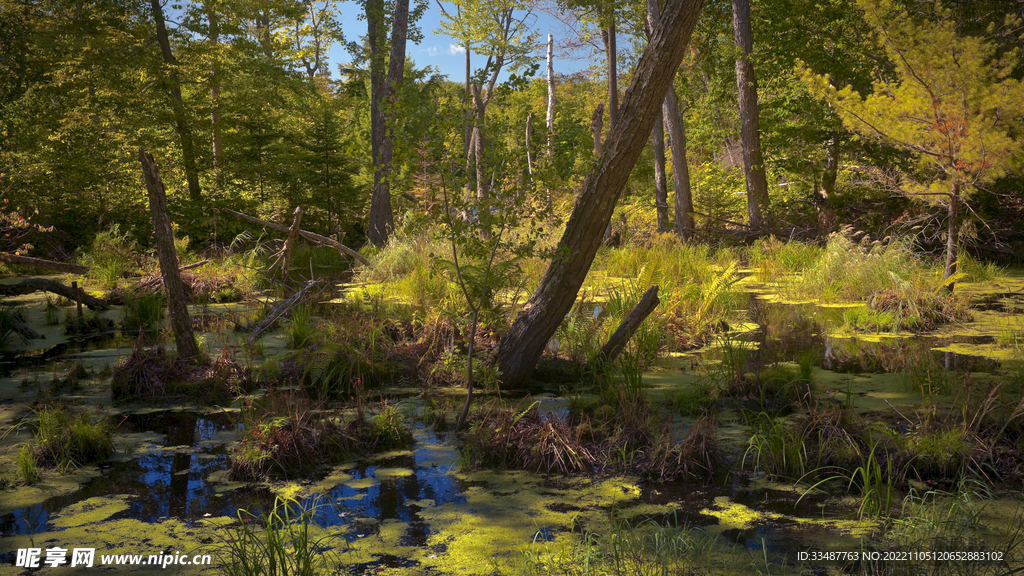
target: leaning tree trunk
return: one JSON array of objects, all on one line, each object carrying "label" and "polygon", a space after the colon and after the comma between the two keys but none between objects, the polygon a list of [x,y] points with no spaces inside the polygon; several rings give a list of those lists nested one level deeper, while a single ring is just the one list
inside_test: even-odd
[{"label": "leaning tree trunk", "polygon": [[945,286],[947,291],[952,294],[954,290],[955,281],[949,281],[952,276],[956,274],[957,270],[958,245],[959,225],[960,186],[958,182],[954,182],[950,193],[948,209],[948,221],[946,251],[946,263],[944,279],[947,283]]},{"label": "leaning tree trunk", "polygon": [[735,62],[738,93],[738,101],[741,126],[741,136],[748,206],[748,214],[751,228],[757,230],[762,229],[765,224],[763,212],[768,207],[768,198],[767,183],[759,139],[759,114],[757,100],[757,87],[753,67],[750,58],[752,51],[752,37],[749,0],[732,0],[732,17],[735,43],[741,53]]},{"label": "leaning tree trunk", "polygon": [[197,200],[201,195],[198,173],[195,157],[194,145],[191,131],[188,125],[187,116],[182,97],[176,61],[172,53],[160,0],[150,0],[156,24],[157,38],[165,64],[168,68],[168,81],[172,99],[176,129],[182,148],[182,158],[190,197]]},{"label": "leaning tree trunk", "polygon": [[193,334],[191,321],[187,308],[187,300],[180,274],[171,224],[168,216],[165,189],[159,174],[159,170],[152,156],[140,148],[139,155],[147,190],[160,267],[167,298],[167,303],[171,324],[174,333],[178,357],[182,359],[189,359],[198,357],[200,353]]},{"label": "leaning tree trunk", "polygon": [[657,219],[657,229],[659,233],[667,229],[669,221],[667,199],[667,185],[665,145],[663,120],[660,114],[655,120],[654,128],[652,133],[655,177],[655,203]]},{"label": "leaning tree trunk", "polygon": [[525,305],[500,344],[497,358],[503,381],[508,384],[521,384],[532,372],[547,343],[573,304],[592,263],[617,201],[644,146],[661,108],[663,99],[682,60],[703,4],[703,0],[681,1],[669,3],[637,65],[631,85],[625,94],[617,121],[611,125],[602,154],[581,186],[575,205],[553,259],[536,290]]},{"label": "leaning tree trunk", "polygon": [[398,90],[403,80],[406,50],[409,0],[396,0],[391,39],[391,50],[387,77],[383,89],[382,108],[379,112],[384,119],[383,132],[379,146],[380,165],[375,167],[375,186],[372,198],[370,216],[371,241],[378,246],[385,244],[393,231],[394,221],[391,199],[390,180],[393,169],[395,110]]}]

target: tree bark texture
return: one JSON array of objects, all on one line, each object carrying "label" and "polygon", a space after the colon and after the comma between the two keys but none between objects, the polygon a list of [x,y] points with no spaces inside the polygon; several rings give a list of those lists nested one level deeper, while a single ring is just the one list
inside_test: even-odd
[{"label": "tree bark texture", "polygon": [[618,101],[617,78],[617,61],[616,32],[614,20],[603,30],[602,35],[606,54],[607,68],[609,127],[611,128],[617,122],[619,105]]},{"label": "tree bark texture", "polygon": [[178,357],[182,359],[196,358],[200,353],[193,334],[191,321],[187,308],[187,299],[179,270],[179,264],[174,245],[173,233],[167,210],[165,189],[159,174],[159,170],[152,156],[140,148],[139,157],[146,185],[153,224],[159,262],[164,283],[170,320],[174,334]]},{"label": "tree bark texture", "polygon": [[[367,236],[369,241],[376,246],[384,245],[390,232],[384,208],[384,202],[380,197],[382,167],[381,149],[385,136],[385,120],[382,104],[385,77],[383,47],[385,38],[381,36],[381,31],[384,14],[384,0],[365,0],[365,13],[367,24],[367,40],[369,52],[370,84],[371,155],[374,172],[374,184],[371,199],[371,207],[368,219]],[[386,202],[387,211],[390,215],[390,197]]]},{"label": "tree bark texture", "polygon": [[301,222],[303,211],[301,207],[296,207],[293,213],[293,221],[280,255],[281,277],[287,279],[290,266],[290,257],[296,241],[299,236]]},{"label": "tree bark texture", "polygon": [[[670,86],[662,106],[662,115],[669,138],[672,154],[674,197],[674,215],[675,229],[683,242],[691,240],[694,230],[694,222],[692,196],[686,153],[686,143],[681,116],[674,88]],[[648,16],[648,37],[660,18],[660,7],[657,0],[647,0]]]},{"label": "tree bark texture", "polygon": [[394,230],[394,219],[391,199],[390,180],[393,169],[394,137],[394,126],[396,119],[395,108],[399,89],[403,80],[406,51],[409,0],[396,0],[391,39],[391,51],[387,76],[383,89],[381,113],[384,119],[382,139],[379,145],[380,163],[375,169],[375,186],[372,198],[370,214],[370,229],[373,235],[370,239],[376,246],[384,245]]},{"label": "tree bark texture", "polygon": [[703,0],[675,0],[668,4],[654,31],[650,42],[638,62],[631,85],[625,94],[617,122],[611,125],[602,154],[581,186],[575,205],[553,259],[538,286],[500,343],[497,359],[504,383],[521,383],[531,374],[550,338],[574,303],[602,239],[602,234],[609,222],[616,203],[649,136],[667,91],[682,60],[703,4]]},{"label": "tree bark texture", "polygon": [[652,133],[655,180],[655,203],[657,218],[657,231],[660,232],[668,228],[669,218],[667,200],[667,185],[666,162],[663,119],[660,115],[656,118]]},{"label": "tree bark texture", "polygon": [[750,226],[754,229],[761,229],[765,226],[764,213],[768,205],[767,183],[759,139],[759,116],[757,100],[757,87],[753,67],[750,58],[752,51],[752,36],[749,0],[732,0],[732,18],[735,44],[742,53],[735,63],[738,93],[738,103],[741,126],[741,136]]},{"label": "tree bark texture", "polygon": [[663,114],[671,148],[671,159],[673,170],[674,200],[674,218],[676,230],[683,242],[689,241],[693,236],[695,227],[692,194],[687,158],[687,145],[682,118],[674,91],[670,88],[663,104]]},{"label": "tree bark texture", "polygon": [[592,115],[591,129],[594,143],[593,148],[594,154],[596,158],[600,157],[603,150],[602,139],[604,104],[599,102]]},{"label": "tree bark texture", "polygon": [[16,284],[0,285],[0,296],[13,296],[33,293],[39,291],[48,292],[62,296],[71,300],[79,300],[91,309],[96,310],[104,310],[109,309],[109,305],[106,301],[93,297],[80,289],[76,290],[59,282],[50,279],[35,278],[22,281]]},{"label": "tree bark texture", "polygon": [[189,194],[192,199],[199,199],[201,194],[193,140],[191,131],[188,125],[187,115],[181,93],[179,77],[176,68],[176,61],[172,53],[160,0],[150,0],[156,25],[157,39],[160,46],[163,59],[168,69],[168,81],[173,103],[176,130],[182,147],[182,157]]},{"label": "tree bark texture", "polygon": [[658,296],[659,286],[655,285],[648,289],[641,298],[637,305],[625,318],[603,347],[599,356],[601,363],[606,365],[615,360],[625,347],[629,340],[643,322],[656,308],[661,303]]},{"label": "tree bark texture", "polygon": [[546,123],[547,136],[546,147],[546,155],[550,158],[553,153],[554,123],[555,91],[555,86],[553,62],[553,35],[549,33],[547,45],[547,87],[548,91],[547,100]]},{"label": "tree bark texture", "polygon": [[[342,254],[352,258],[361,264],[365,265],[369,265],[369,261],[359,253],[335,240],[306,230],[299,230],[300,235],[310,241],[333,248]],[[239,212],[226,208],[222,208],[221,210],[242,219],[282,232],[290,232],[290,227],[267,221]]]}]

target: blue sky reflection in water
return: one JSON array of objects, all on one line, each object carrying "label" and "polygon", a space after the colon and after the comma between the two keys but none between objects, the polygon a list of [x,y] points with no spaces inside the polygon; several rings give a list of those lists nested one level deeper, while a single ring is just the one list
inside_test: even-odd
[{"label": "blue sky reflection in water", "polygon": [[[126,495],[127,508],[109,519],[134,518],[151,524],[170,517],[193,521],[207,515],[235,517],[240,507],[256,513],[272,504],[274,495],[266,486],[249,486],[218,493],[216,485],[208,480],[210,474],[230,467],[228,450],[216,438],[235,426],[226,415],[198,415],[178,411],[126,416],[120,427],[122,432],[148,431],[163,434],[164,440],[159,448],[126,461],[114,462],[100,470],[100,476],[85,483],[81,489],[71,494],[51,498],[40,504],[20,508],[0,518],[0,535],[31,534],[56,529],[49,524],[64,507],[98,496]],[[437,504],[464,501],[459,484],[449,473],[455,462],[454,448],[440,446],[435,434],[419,428],[416,432],[419,449],[412,453],[360,464],[345,471],[354,479],[375,479],[379,468],[405,468],[413,472],[408,476],[388,477],[362,489],[339,484],[320,497],[304,499],[304,505],[317,504],[315,519],[324,526],[349,525],[359,519],[369,518],[379,521],[397,519],[410,524],[410,543],[425,540],[428,528],[416,515],[420,507],[409,502],[431,500]],[[356,535],[366,533],[357,528]]]}]

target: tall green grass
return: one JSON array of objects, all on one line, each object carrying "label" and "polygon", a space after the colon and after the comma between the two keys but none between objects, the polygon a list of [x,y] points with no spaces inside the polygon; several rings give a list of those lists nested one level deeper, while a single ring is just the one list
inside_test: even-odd
[{"label": "tall green grass", "polygon": [[316,506],[307,507],[297,500],[278,496],[269,510],[260,510],[257,515],[244,510],[238,510],[238,525],[225,527],[224,532],[224,545],[218,559],[220,571],[227,576],[313,576],[319,573],[337,573],[340,567],[337,549],[347,546],[347,541],[339,534],[327,532],[317,523],[314,517]]},{"label": "tall green grass", "polygon": [[141,251],[137,243],[130,237],[128,232],[121,232],[119,225],[115,224],[110,228],[97,234],[94,238],[92,243],[82,254],[79,260],[81,264],[91,267],[87,276],[101,284],[104,288],[111,289],[115,288],[119,279],[129,275],[139,268],[139,255]]},{"label": "tall green grass", "polygon": [[35,447],[33,455],[37,464],[55,466],[62,471],[77,466],[104,459],[113,454],[113,428],[102,422],[93,422],[92,418],[87,412],[72,412],[63,408],[41,408],[35,413],[37,420],[34,431]]},{"label": "tall green grass", "polygon": [[[634,526],[612,517],[609,530],[601,532],[585,530],[578,534],[572,533],[554,542],[535,543],[523,550],[523,557],[515,573],[527,576],[556,575],[573,576],[601,575],[606,576],[664,576],[702,573],[713,557],[717,565],[728,559],[717,550],[718,546],[714,539],[697,530],[661,526],[654,522],[644,522]],[[735,556],[735,561],[741,561],[742,556]]]}]

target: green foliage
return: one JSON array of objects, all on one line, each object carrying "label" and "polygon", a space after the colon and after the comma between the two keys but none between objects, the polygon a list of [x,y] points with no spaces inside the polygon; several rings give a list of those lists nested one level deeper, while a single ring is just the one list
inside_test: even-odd
[{"label": "green foliage", "polygon": [[822,249],[818,246],[797,241],[784,242],[772,236],[766,239],[760,239],[746,249],[746,255],[750,266],[756,270],[758,280],[765,282],[782,282],[786,276],[800,274],[813,265],[824,255]]},{"label": "green foliage", "polygon": [[40,473],[30,447],[27,444],[22,446],[18,454],[15,458],[15,463],[19,477],[24,484],[30,486],[36,483],[40,478]]},{"label": "green foliage", "polygon": [[[609,530],[597,532],[586,529],[578,534],[574,530],[570,533],[568,543],[538,542],[523,550],[522,563],[517,573],[526,576],[559,575],[566,576],[580,576],[601,575],[616,576],[686,574],[694,573],[707,564],[717,545],[712,538],[706,536],[701,531],[684,528],[667,527],[653,521],[648,521],[633,525],[612,515]],[[716,563],[722,561],[722,556],[715,554]]]},{"label": "green foliage", "polygon": [[724,230],[730,222],[744,221],[746,214],[745,185],[742,172],[736,169],[726,168],[715,162],[701,163],[692,174],[692,185],[693,203],[696,213],[695,222],[697,227],[715,230]]},{"label": "green foliage", "polygon": [[238,510],[238,523],[224,528],[224,550],[218,557],[220,570],[228,576],[312,576],[322,572],[325,565],[333,567],[339,565],[336,551],[343,539],[342,535],[325,532],[315,520],[316,506],[307,506],[297,500],[277,496],[269,509],[260,510],[259,514],[253,514],[245,510]]},{"label": "green foliage", "polygon": [[[780,291],[792,298],[809,298],[824,302],[875,300],[872,309],[885,312],[896,312],[894,318],[906,326],[933,325],[942,320],[942,316],[957,318],[965,312],[963,303],[936,295],[943,285],[940,272],[928,266],[914,254],[908,240],[895,238],[886,243],[871,240],[865,235],[860,242],[854,242],[849,235],[852,231],[848,228],[839,233],[833,234],[820,258],[804,268],[804,273],[786,280]],[[907,321],[911,315],[914,321]]]},{"label": "green foliage", "polygon": [[118,280],[136,272],[139,267],[138,256],[140,249],[137,243],[130,236],[128,231],[122,231],[119,224],[114,224],[109,229],[99,232],[94,238],[89,248],[83,252],[80,258],[80,263],[90,267],[89,276],[108,289],[116,288]]},{"label": "green foliage", "polygon": [[41,465],[56,466],[60,471],[108,458],[113,452],[113,428],[102,422],[93,422],[91,415],[85,412],[73,412],[63,408],[41,408],[35,413],[37,421],[34,427],[34,435],[36,447],[33,454],[35,461]]},{"label": "green foliage", "polygon": [[957,266],[958,272],[963,274],[963,281],[970,282],[982,282],[991,281],[1004,274],[1004,270],[999,266],[992,262],[982,262],[976,259],[965,250],[961,250],[957,258]]},{"label": "green foliage", "polygon": [[299,349],[303,348],[312,341],[317,332],[316,322],[311,315],[310,307],[306,305],[301,305],[292,309],[291,314],[291,318],[287,326],[285,336],[285,344],[288,349]]},{"label": "green foliage", "polygon": [[298,350],[293,357],[302,370],[302,380],[307,389],[319,398],[350,397],[356,387],[364,385],[373,386],[380,384],[391,374],[391,368],[385,356],[385,348],[391,341],[385,332],[383,323],[359,313],[352,314],[342,311],[331,320],[320,325],[324,343]]},{"label": "green foliage", "polygon": [[384,450],[404,448],[411,446],[413,442],[413,438],[405,423],[405,416],[398,407],[382,400],[379,410],[371,419],[371,433],[375,443],[375,449]]},{"label": "green foliage", "polygon": [[131,295],[125,296],[125,302],[122,312],[122,320],[120,325],[121,333],[128,337],[134,337],[142,333],[149,338],[153,338],[162,326],[166,309],[165,298],[163,291],[158,291],[152,293]]}]

